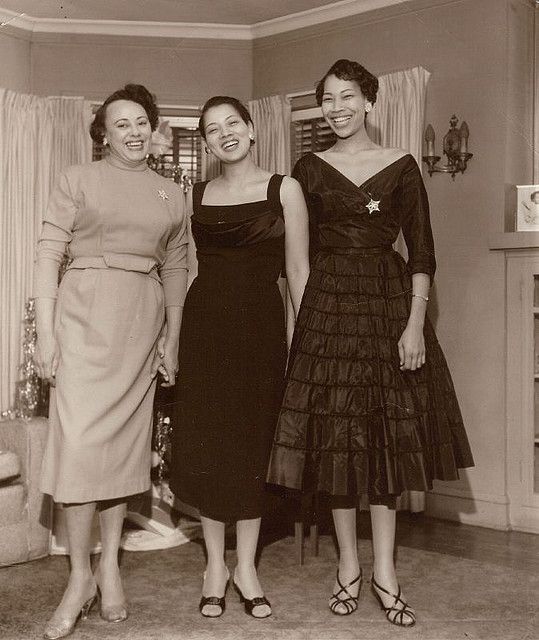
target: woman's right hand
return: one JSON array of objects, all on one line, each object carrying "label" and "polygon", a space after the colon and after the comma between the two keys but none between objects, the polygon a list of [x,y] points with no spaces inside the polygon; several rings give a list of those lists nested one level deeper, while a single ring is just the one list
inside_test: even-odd
[{"label": "woman's right hand", "polygon": [[36,343],[34,355],[34,362],[36,366],[38,376],[43,379],[47,380],[53,387],[55,383],[55,378],[59,360],[59,355],[57,342],[54,336],[42,337],[38,337]]}]

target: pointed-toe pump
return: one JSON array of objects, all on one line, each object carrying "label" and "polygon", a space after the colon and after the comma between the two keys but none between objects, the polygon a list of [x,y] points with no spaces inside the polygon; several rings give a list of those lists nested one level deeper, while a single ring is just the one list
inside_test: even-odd
[{"label": "pointed-toe pump", "polygon": [[83,604],[80,610],[74,618],[68,618],[55,622],[51,619],[47,624],[43,636],[46,640],[58,640],[72,634],[79,620],[86,620],[90,614],[91,610],[97,599],[97,594],[95,594]]}]

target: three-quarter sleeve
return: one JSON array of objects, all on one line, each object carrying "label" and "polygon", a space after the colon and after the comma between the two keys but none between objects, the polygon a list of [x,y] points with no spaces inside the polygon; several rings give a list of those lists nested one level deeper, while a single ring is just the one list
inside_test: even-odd
[{"label": "three-quarter sleeve", "polygon": [[185,211],[183,195],[180,193],[177,198],[177,212],[179,221],[168,239],[164,261],[159,268],[164,292],[165,306],[183,306],[186,294],[187,288],[188,265],[187,258],[189,238],[188,233],[187,216]]},{"label": "three-quarter sleeve", "polygon": [[407,246],[409,256],[408,265],[411,273],[425,273],[429,275],[432,281],[436,268],[436,264],[433,237],[430,221],[428,197],[417,162],[413,161],[405,169],[401,177],[401,223],[403,235]]},{"label": "three-quarter sleeve", "polygon": [[77,201],[72,192],[67,172],[63,172],[51,194],[47,210],[43,219],[41,235],[38,242],[34,272],[34,281],[33,294],[35,298],[57,298],[59,268],[66,252],[66,248],[72,237],[72,232],[78,207]]}]

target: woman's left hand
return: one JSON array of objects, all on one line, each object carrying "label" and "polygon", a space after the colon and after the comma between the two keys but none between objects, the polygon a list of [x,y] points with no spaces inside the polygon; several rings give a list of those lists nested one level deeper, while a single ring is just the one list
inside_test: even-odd
[{"label": "woman's left hand", "polygon": [[161,384],[162,387],[169,387],[174,386],[176,377],[178,370],[178,345],[176,341],[168,341],[164,336],[159,339],[151,372],[153,379],[159,372],[164,380]]},{"label": "woman's left hand", "polygon": [[398,347],[400,362],[400,371],[410,370],[414,371],[422,366],[426,362],[425,343],[423,333],[423,326],[409,323],[404,330],[398,343]]}]

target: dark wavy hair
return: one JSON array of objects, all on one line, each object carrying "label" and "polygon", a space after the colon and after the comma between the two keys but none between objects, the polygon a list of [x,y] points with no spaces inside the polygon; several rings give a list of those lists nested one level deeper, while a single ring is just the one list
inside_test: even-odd
[{"label": "dark wavy hair", "polygon": [[[253,122],[250,114],[248,110],[242,102],[236,98],[228,96],[213,96],[207,100],[202,108],[198,126],[198,130],[202,138],[206,141],[206,136],[204,128],[204,119],[207,112],[210,108],[222,105],[229,105],[233,107],[241,118],[245,123],[253,125]],[[253,139],[250,144],[254,144]]]},{"label": "dark wavy hair", "polygon": [[366,99],[374,105],[376,98],[379,84],[376,76],[375,76],[357,62],[346,59],[338,59],[330,68],[317,84],[315,92],[316,102],[320,107],[324,91],[325,82],[328,77],[333,75],[340,79],[350,81],[355,81]]},{"label": "dark wavy hair", "polygon": [[93,141],[102,145],[106,130],[105,121],[107,108],[110,103],[120,100],[125,100],[137,103],[143,107],[147,115],[152,131],[156,130],[158,123],[159,113],[155,98],[148,90],[145,86],[138,84],[127,84],[122,88],[110,94],[96,112],[94,119],[90,127],[90,134]]}]

